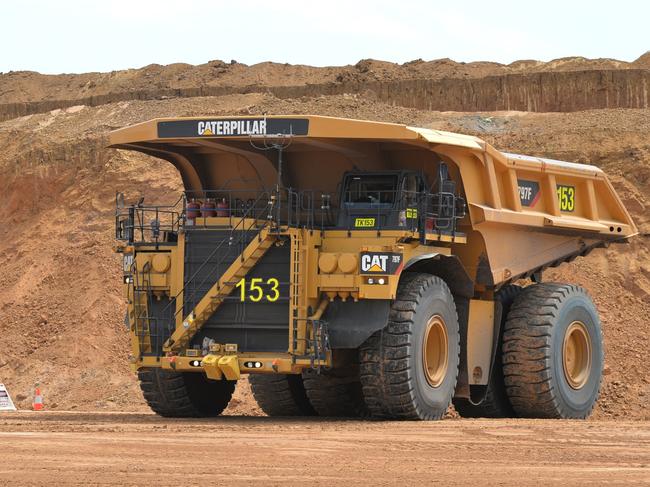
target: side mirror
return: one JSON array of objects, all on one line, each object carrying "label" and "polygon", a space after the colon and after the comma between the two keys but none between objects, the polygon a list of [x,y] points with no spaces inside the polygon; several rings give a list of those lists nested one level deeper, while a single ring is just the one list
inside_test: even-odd
[{"label": "side mirror", "polygon": [[150,221],[150,225],[152,233],[153,238],[157,240],[159,238],[160,234],[160,224],[159,220],[155,219]]},{"label": "side mirror", "polygon": [[455,200],[455,213],[457,218],[461,218],[465,217],[466,213],[466,203],[463,197],[457,196]]}]

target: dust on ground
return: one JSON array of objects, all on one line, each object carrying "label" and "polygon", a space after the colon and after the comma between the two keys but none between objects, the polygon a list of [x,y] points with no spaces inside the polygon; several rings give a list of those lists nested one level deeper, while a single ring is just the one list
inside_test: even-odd
[{"label": "dust on ground", "polygon": [[424,485],[434,480],[441,485],[490,485],[509,486],[532,485],[619,485],[650,483],[650,422],[623,422],[532,420],[451,420],[435,422],[382,422],[300,419],[222,417],[215,420],[168,420],[149,414],[117,413],[26,413],[0,415],[0,442],[3,462],[0,466],[0,483],[18,485],[144,485],[154,483],[161,486],[196,485],[284,485],[308,482],[312,485],[369,485],[396,485]]}]

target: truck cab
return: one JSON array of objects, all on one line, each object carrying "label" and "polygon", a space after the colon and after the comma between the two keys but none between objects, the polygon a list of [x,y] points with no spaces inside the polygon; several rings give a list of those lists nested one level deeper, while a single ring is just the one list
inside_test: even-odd
[{"label": "truck cab", "polygon": [[[425,185],[421,175],[413,172],[397,171],[389,172],[351,172],[344,174],[340,199],[341,204],[339,210],[338,226],[346,228],[360,227],[371,228],[379,227],[390,228],[405,227],[407,223],[406,219],[407,209],[415,210],[418,206],[418,195],[425,192]],[[417,213],[409,212],[410,220]]]}]

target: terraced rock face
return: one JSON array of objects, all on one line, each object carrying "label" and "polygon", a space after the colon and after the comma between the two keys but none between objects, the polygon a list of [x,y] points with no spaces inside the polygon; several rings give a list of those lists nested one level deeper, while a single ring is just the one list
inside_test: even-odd
[{"label": "terraced rock face", "polygon": [[511,110],[545,112],[563,112],[602,108],[649,108],[648,89],[650,78],[650,63],[648,52],[632,63],[608,59],[563,58],[547,62],[524,60],[505,65],[487,62],[459,63],[446,59],[427,62],[417,60],[401,65],[373,60],[362,60],[353,66],[317,67],[271,63],[267,62],[249,66],[235,62],[212,61],[202,65],[175,64],[166,66],[150,65],[142,68],[102,73],[47,75],[25,71],[0,74],[0,120],[80,105],[97,106],[129,100],[156,100],[177,97],[183,98],[253,93],[269,93],[284,99],[343,94],[363,94],[389,104],[428,110],[457,111],[480,111]]},{"label": "terraced rock face", "polygon": [[[142,193],[150,203],[170,201],[180,189],[180,181],[170,164],[137,154],[103,149],[106,134],[111,129],[161,116],[306,113],[389,121],[479,135],[502,150],[595,164],[606,170],[645,237],[638,237],[630,245],[612,247],[548,272],[545,279],[581,285],[591,293],[601,314],[606,347],[604,383],[595,418],[650,419],[645,402],[650,390],[644,359],[650,351],[650,258],[650,183],[650,109],[606,109],[569,113],[494,112],[476,113],[440,112],[410,108],[380,101],[374,93],[279,98],[269,93],[234,94],[218,96],[110,102],[99,106],[78,106],[0,121],[0,381],[6,384],[19,407],[29,407],[35,382],[40,382],[47,409],[148,410],[128,365],[128,340],[123,320],[119,259],[112,253],[114,191],[125,191],[129,200],[137,200]],[[262,414],[253,399],[246,381],[238,385],[226,414]],[[373,62],[353,69],[364,74],[385,70],[387,79],[391,68]],[[41,97],[63,97],[65,93],[45,86]],[[0,77],[0,93],[7,92],[7,77],[13,74]],[[36,100],[36,95],[26,93],[24,100]],[[157,71],[152,69],[151,80],[158,80]],[[445,65],[450,69],[471,68]],[[337,73],[328,74],[335,83]]]}]

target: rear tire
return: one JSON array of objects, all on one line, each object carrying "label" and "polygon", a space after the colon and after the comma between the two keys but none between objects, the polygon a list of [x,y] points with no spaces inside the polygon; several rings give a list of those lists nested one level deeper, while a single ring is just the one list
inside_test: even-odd
[{"label": "rear tire", "polygon": [[303,380],[307,396],[311,405],[319,416],[326,417],[367,417],[369,413],[363,395],[361,383],[359,379],[359,368],[357,363],[344,367],[318,371],[310,370],[303,372]]},{"label": "rear tire", "polygon": [[516,416],[508,397],[504,379],[502,359],[502,345],[503,335],[508,314],[513,303],[517,296],[522,292],[523,288],[516,285],[507,285],[500,289],[494,298],[502,304],[501,326],[498,340],[496,353],[485,397],[481,403],[477,405],[472,404],[468,398],[456,398],[453,402],[455,408],[461,417],[468,418],[511,418]]},{"label": "rear tire", "polygon": [[259,406],[268,416],[315,416],[316,412],[310,403],[305,390],[302,377],[294,374],[249,374],[249,380],[253,395]]},{"label": "rear tire", "polygon": [[527,287],[515,300],[507,320],[503,344],[503,358],[505,381],[509,398],[516,413],[522,417],[576,419],[584,419],[591,413],[599,394],[604,358],[601,327],[597,311],[591,299],[585,290],[575,285],[544,283]]},{"label": "rear tire", "polygon": [[141,369],[138,373],[141,389],[148,406],[157,414],[164,417],[215,417],[222,413],[227,406],[235,389],[236,381],[219,380],[221,381],[210,380],[204,375],[200,373],[181,373],[155,368],[151,369]]},{"label": "rear tire", "polygon": [[445,414],[453,396],[457,380],[460,346],[460,339],[457,313],[453,297],[446,283],[438,277],[419,273],[407,273],[402,276],[386,327],[372,335],[360,348],[361,380],[365,399],[372,416],[386,418],[424,420],[439,419]]}]

